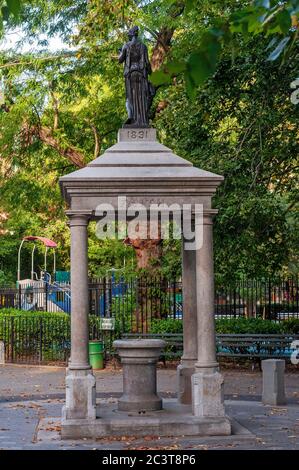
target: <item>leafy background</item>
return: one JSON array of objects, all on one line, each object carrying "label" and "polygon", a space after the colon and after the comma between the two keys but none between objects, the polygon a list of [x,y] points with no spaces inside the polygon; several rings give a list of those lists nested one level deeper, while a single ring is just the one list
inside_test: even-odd
[{"label": "leafy background", "polygon": [[[117,61],[117,51],[126,40],[126,30],[135,23],[140,26],[142,39],[148,44],[153,70],[152,80],[157,89],[152,111],[152,125],[158,129],[160,140],[196,166],[224,175],[225,179],[214,200],[220,211],[215,223],[215,259],[217,276],[222,280],[237,278],[242,275],[255,276],[298,272],[298,121],[299,107],[290,102],[290,83],[298,77],[298,0],[283,2],[261,0],[240,2],[236,0],[171,1],[92,0],[30,1],[9,0],[1,2],[1,32],[3,39],[20,30],[19,40],[10,47],[3,45],[0,51],[1,98],[0,121],[0,284],[14,283],[16,275],[16,256],[20,238],[28,233],[52,237],[59,245],[58,269],[69,269],[69,234],[58,184],[59,177],[85,165],[115,142],[117,130],[125,119],[123,72]],[[119,241],[98,241],[91,224],[89,242],[90,275],[101,275],[113,267],[134,270],[137,263],[133,250]],[[160,269],[168,276],[180,273],[179,244],[171,241],[163,246]],[[29,251],[25,254],[23,275],[29,274]],[[49,47],[58,37],[62,46],[58,49]]]}]

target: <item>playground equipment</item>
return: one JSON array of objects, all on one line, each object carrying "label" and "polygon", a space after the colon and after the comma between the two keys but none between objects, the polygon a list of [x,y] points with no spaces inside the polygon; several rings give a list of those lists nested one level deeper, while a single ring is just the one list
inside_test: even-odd
[{"label": "playground equipment", "polygon": [[124,297],[129,287],[123,276],[120,276],[118,280],[116,278],[116,272],[121,272],[123,271],[122,267],[121,269],[112,268],[106,270],[106,277],[108,277],[107,274],[110,273],[109,283],[105,282],[103,288],[103,292],[98,298],[98,304],[96,313],[101,316],[106,316],[107,311],[108,313],[109,311],[111,316],[112,305],[113,299]]},{"label": "playground equipment", "polygon": [[[65,312],[70,313],[70,285],[63,282],[56,282],[56,255],[55,251],[57,244],[53,241],[47,238],[38,236],[27,236],[22,239],[19,249],[18,255],[17,287],[20,287],[20,300],[19,304],[22,310],[42,310],[54,312]],[[21,279],[21,254],[22,248],[25,242],[33,242],[33,246],[31,254],[31,279]],[[44,269],[40,271],[40,278],[34,268],[34,258],[36,247],[36,242],[42,242],[45,247],[44,258]],[[53,250],[53,269],[52,276],[47,270],[47,257],[49,248]],[[23,289],[26,293],[21,293]],[[59,272],[61,278],[61,272]]]},{"label": "playground equipment", "polygon": [[[17,303],[22,310],[33,311],[39,310],[53,312],[62,312],[71,313],[70,281],[69,272],[63,271],[56,271],[56,251],[57,245],[54,241],[44,237],[36,236],[27,236],[22,239],[19,249],[18,255],[17,287],[19,287],[19,300]],[[124,296],[128,287],[121,276],[119,281],[116,281],[115,275],[116,271],[122,271],[122,269],[111,269],[111,279],[110,283],[104,284],[104,289],[100,292],[95,291],[96,295],[95,302],[96,308],[94,313],[101,316],[106,316],[108,310],[111,314],[112,301],[114,298]],[[23,246],[25,242],[33,242],[33,246],[31,254],[31,278],[21,279],[21,254]],[[37,242],[41,242],[45,246],[44,259],[44,266],[38,275],[35,269],[34,260]],[[53,269],[52,273],[48,272],[48,256],[49,250],[53,250]]]}]

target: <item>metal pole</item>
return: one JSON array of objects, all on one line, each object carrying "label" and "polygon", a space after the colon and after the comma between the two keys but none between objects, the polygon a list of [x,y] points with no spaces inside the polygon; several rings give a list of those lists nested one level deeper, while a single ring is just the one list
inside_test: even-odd
[{"label": "metal pole", "polygon": [[22,245],[23,247],[24,240],[22,240],[22,241],[19,248],[18,253],[18,261],[17,278],[18,282],[20,279],[20,271],[21,273],[20,269],[21,253]]},{"label": "metal pole", "polygon": [[34,255],[35,249],[36,247],[34,243],[32,251],[31,270],[31,280],[34,280]]},{"label": "metal pole", "polygon": [[47,254],[48,248],[47,246],[45,250],[44,265],[44,270],[46,274],[47,268]]},{"label": "metal pole", "polygon": [[56,267],[56,252],[54,247],[54,262],[53,267],[54,281],[57,279],[55,279]]}]

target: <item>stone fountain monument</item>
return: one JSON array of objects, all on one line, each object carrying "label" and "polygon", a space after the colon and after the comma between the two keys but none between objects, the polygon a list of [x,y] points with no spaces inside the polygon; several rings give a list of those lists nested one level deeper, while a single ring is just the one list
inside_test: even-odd
[{"label": "stone fountain monument", "polygon": [[[149,127],[149,111],[154,92],[148,80],[150,69],[146,47],[138,38],[138,27],[129,31],[129,39],[120,52],[119,61],[124,63],[124,69],[128,118],[123,128],[118,131],[118,142],[84,168],[60,178],[61,191],[69,207],[67,212],[71,234],[71,355],[66,378],[66,399],[62,419],[62,438],[91,438],[121,435],[158,435],[162,436],[201,435],[229,435],[231,431],[231,422],[225,414],[223,399],[223,378],[219,371],[216,355],[214,317],[213,228],[213,219],[218,210],[212,208],[212,198],[223,177],[195,167],[188,161],[174,154],[157,140],[156,129]],[[177,399],[160,400],[156,392],[156,363],[165,342],[154,340],[115,341],[115,346],[123,362],[124,390],[117,406],[113,405],[97,406],[96,399],[95,379],[88,360],[88,287],[87,228],[89,222],[101,218],[96,208],[102,204],[111,205],[118,214],[119,197],[126,198],[127,205],[141,203],[149,212],[152,204],[189,205],[193,208],[192,216],[196,220],[196,207],[202,206],[202,241],[200,249],[187,250],[187,241],[182,239],[183,295],[184,299],[183,326],[184,350],[177,374],[178,382]]]}]

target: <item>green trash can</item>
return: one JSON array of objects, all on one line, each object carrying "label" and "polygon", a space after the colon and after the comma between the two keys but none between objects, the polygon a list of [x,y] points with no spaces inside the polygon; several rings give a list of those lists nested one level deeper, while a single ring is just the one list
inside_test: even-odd
[{"label": "green trash can", "polygon": [[91,340],[93,341],[89,341],[89,360],[90,364],[93,369],[103,369],[104,367],[104,346],[102,342],[98,340]]}]

